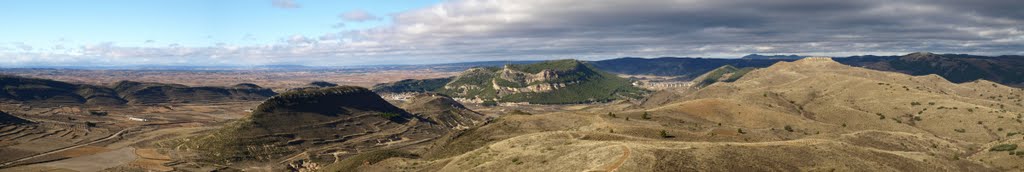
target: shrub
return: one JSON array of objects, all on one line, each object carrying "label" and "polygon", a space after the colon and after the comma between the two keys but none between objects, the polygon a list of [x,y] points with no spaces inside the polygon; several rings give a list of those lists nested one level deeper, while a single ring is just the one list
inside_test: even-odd
[{"label": "shrub", "polygon": [[644,112],[641,117],[643,119],[651,119],[648,112]]},{"label": "shrub", "polygon": [[613,113],[609,112],[608,115],[608,116],[613,118],[617,118],[617,116]]},{"label": "shrub", "polygon": [[490,100],[486,100],[488,101],[484,101],[480,104],[483,106],[490,107],[496,106],[498,105],[496,101]]},{"label": "shrub", "polygon": [[661,130],[659,134],[659,136],[663,138],[667,138],[671,137],[665,130]]},{"label": "shrub", "polygon": [[785,127],[784,125],[784,129],[789,132],[794,132],[794,130],[790,125],[786,125]]},{"label": "shrub", "polygon": [[746,134],[746,132],[745,132],[740,128],[741,129],[737,129],[738,133],[742,134]]},{"label": "shrub", "polygon": [[532,113],[530,113],[520,110],[516,109],[518,110],[514,110],[509,114],[516,115],[532,115]]},{"label": "shrub", "polygon": [[379,113],[380,117],[384,118],[389,119],[395,118],[401,116],[400,114],[389,112],[385,112],[383,113]]},{"label": "shrub", "polygon": [[967,131],[964,129],[954,129],[954,131],[961,133],[963,133]]},{"label": "shrub", "polygon": [[989,151],[994,151],[992,152],[999,151],[1013,151],[1017,149],[1017,145],[1015,144],[1000,144],[989,149]]}]

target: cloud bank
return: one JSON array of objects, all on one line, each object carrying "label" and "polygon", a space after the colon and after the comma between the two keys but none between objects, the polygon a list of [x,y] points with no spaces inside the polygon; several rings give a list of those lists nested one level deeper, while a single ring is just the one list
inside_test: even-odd
[{"label": "cloud bank", "polygon": [[[189,64],[200,63],[241,65],[266,64],[346,65],[424,63],[490,60],[577,58],[588,59],[639,56],[647,57],[672,56],[735,57],[750,53],[773,54],[851,55],[862,54],[897,54],[919,51],[991,55],[1008,54],[1024,54],[1024,9],[1024,1],[1008,0],[963,1],[959,0],[823,0],[815,1],[793,0],[719,0],[709,1],[687,0],[592,0],[584,1],[562,0],[451,0],[432,6],[390,15],[391,25],[368,29],[352,30],[309,37],[294,35],[272,45],[248,46],[221,45],[206,47],[158,46],[154,47],[125,47],[110,43],[78,47],[53,52],[23,51],[25,47],[0,48],[0,56],[9,57],[0,64]],[[365,12],[351,11],[339,15],[345,21],[364,21],[380,19]]]}]

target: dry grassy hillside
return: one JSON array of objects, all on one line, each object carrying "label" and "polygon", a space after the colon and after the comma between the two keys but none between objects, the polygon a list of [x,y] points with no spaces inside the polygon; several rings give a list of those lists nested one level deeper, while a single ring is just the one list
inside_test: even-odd
[{"label": "dry grassy hillside", "polygon": [[851,67],[824,58],[811,58],[793,62],[781,62],[770,67],[752,71],[734,82],[719,82],[700,89],[684,90],[632,109],[611,108],[620,106],[597,106],[576,111],[528,115],[507,115],[480,127],[454,133],[436,141],[432,147],[410,153],[420,155],[397,158],[383,158],[365,162],[357,170],[490,171],[1013,171],[1024,170],[1024,152],[1015,146],[1024,143],[1021,98],[1024,91],[985,81],[954,84],[934,75],[916,76]]}]

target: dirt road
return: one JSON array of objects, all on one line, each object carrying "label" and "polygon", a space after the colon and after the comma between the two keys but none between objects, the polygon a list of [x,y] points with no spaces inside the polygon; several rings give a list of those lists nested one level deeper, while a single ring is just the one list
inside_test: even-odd
[{"label": "dirt road", "polygon": [[136,127],[131,127],[122,130],[109,136],[105,138],[82,144],[67,147],[49,151],[41,153],[31,156],[10,161],[0,164],[0,169],[7,168],[16,163],[28,160],[45,156],[65,151],[89,145],[106,141],[119,137],[124,133]]}]

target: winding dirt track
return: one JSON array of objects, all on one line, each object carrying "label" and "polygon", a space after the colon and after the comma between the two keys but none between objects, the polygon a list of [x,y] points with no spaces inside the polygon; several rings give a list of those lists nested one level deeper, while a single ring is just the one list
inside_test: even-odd
[{"label": "winding dirt track", "polygon": [[631,154],[631,149],[624,145],[620,145],[623,151],[623,155],[618,158],[613,164],[608,167],[607,167],[605,171],[612,172],[612,171],[616,171],[620,166],[624,164]]},{"label": "winding dirt track", "polygon": [[0,169],[11,167],[9,166],[18,162],[24,161],[57,153],[73,149],[83,147],[89,145],[106,141],[119,137],[124,133],[129,130],[134,129],[134,127],[124,129],[105,138],[100,139],[90,142],[82,144],[67,147],[53,150],[41,153],[35,155],[14,160],[6,162],[0,164]]}]

